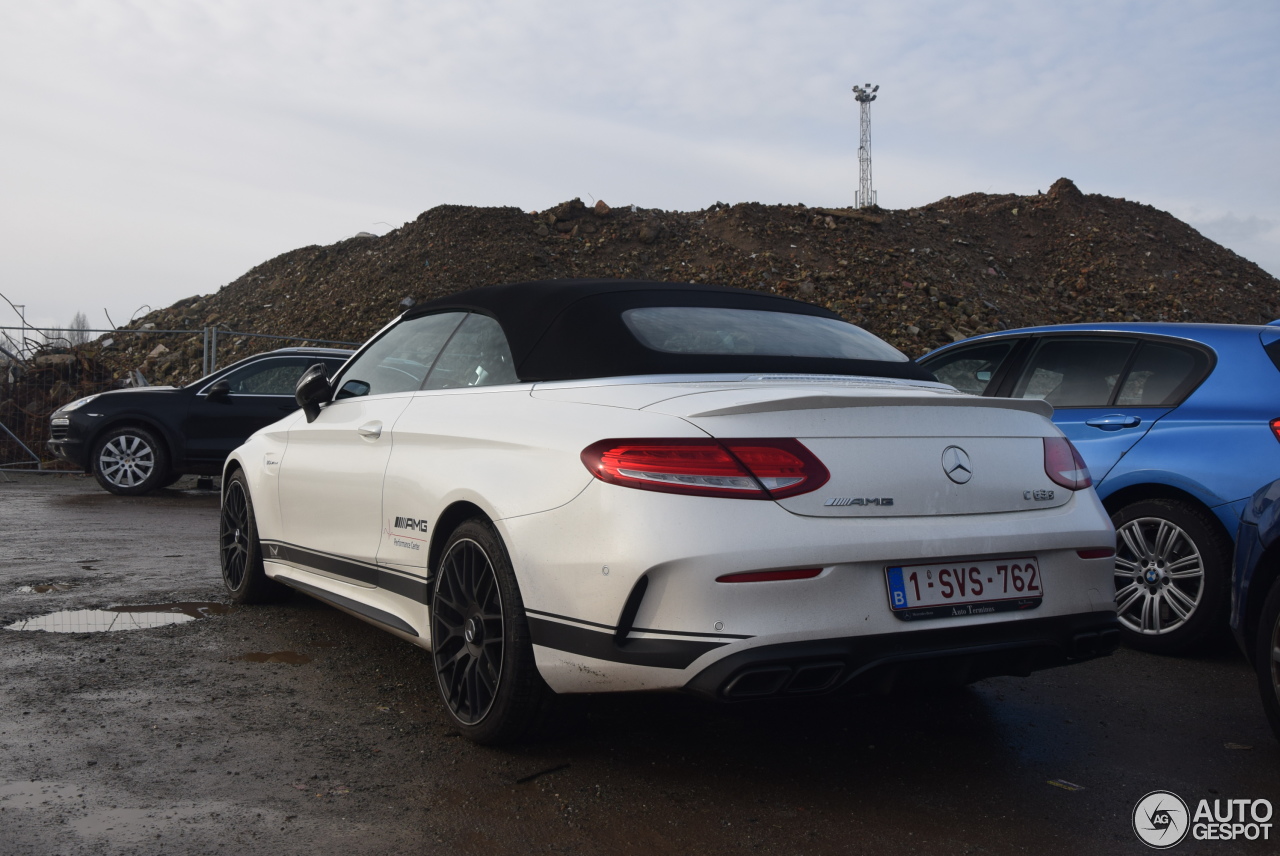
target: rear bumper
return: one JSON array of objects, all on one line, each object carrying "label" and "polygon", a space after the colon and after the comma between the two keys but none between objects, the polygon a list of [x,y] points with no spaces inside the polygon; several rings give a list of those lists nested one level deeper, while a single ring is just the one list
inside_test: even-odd
[{"label": "rear bumper", "polygon": [[1255,644],[1252,627],[1248,627],[1248,598],[1252,582],[1265,549],[1262,543],[1258,527],[1251,522],[1242,522],[1237,532],[1233,568],[1230,615],[1230,626],[1237,644],[1251,663],[1254,657]]},{"label": "rear bumper", "polygon": [[[840,668],[804,678],[830,690],[876,663],[939,658],[955,650],[987,647],[1048,649],[1024,663],[1002,664],[1000,655],[978,657],[973,674],[1017,674],[1073,660],[1072,634],[1018,629],[1057,626],[1050,620],[1102,614],[1093,623],[1114,628],[1114,560],[1080,558],[1078,549],[1114,545],[1114,531],[1093,491],[1082,491],[1057,508],[1002,514],[862,519],[801,517],[773,504],[636,491],[595,482],[576,500],[549,512],[495,521],[510,552],[527,613],[539,672],[556,693],[688,689],[718,695],[738,664],[768,663],[774,652],[802,652],[797,659],[840,661]],[[1034,609],[905,621],[891,610],[886,566],[948,560],[966,561],[1035,556],[1045,597]],[[821,569],[818,576],[799,580],[728,584],[717,581],[721,575],[788,568]],[[715,670],[720,661],[732,661],[728,672]]]},{"label": "rear bumper", "polygon": [[684,686],[688,692],[718,701],[814,695],[836,692],[881,693],[918,686],[959,686],[984,678],[1004,675],[1025,676],[1034,671],[1079,662],[1110,654],[1120,642],[1120,626],[1113,612],[1105,611],[1000,623],[778,644],[752,648],[727,656],[704,669]]}]

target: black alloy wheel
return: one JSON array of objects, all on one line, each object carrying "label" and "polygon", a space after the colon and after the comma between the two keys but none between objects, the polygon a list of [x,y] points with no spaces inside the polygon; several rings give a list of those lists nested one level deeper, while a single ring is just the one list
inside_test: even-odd
[{"label": "black alloy wheel", "polygon": [[137,495],[147,493],[164,486],[170,476],[167,451],[163,443],[151,430],[138,426],[127,426],[106,432],[95,444],[92,456],[92,470],[96,480],[105,490],[120,495]]},{"label": "black alloy wheel", "polygon": [[238,471],[228,480],[223,496],[219,532],[220,560],[224,584],[234,603],[245,604],[269,602],[278,599],[286,589],[265,575],[255,516],[246,478],[243,471]]},{"label": "black alloy wheel", "polygon": [[536,728],[545,717],[554,696],[538,674],[518,586],[502,541],[487,521],[477,518],[462,523],[450,537],[437,568],[431,603],[431,640],[437,683],[449,714],[467,737],[478,743],[502,743],[517,740]]},{"label": "black alloy wheel", "polygon": [[1225,629],[1225,609],[1228,597],[1231,545],[1205,511],[1173,498],[1133,502],[1111,516],[1117,531],[1115,569],[1116,605],[1123,635],[1128,645],[1157,654],[1186,654],[1203,646],[1211,636]]}]

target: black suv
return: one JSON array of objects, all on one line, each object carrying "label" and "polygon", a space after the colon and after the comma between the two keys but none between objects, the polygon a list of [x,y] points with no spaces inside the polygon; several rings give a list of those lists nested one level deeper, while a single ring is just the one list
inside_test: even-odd
[{"label": "black suv", "polygon": [[122,495],[142,494],[171,484],[186,473],[218,475],[228,454],[254,432],[298,409],[293,390],[299,377],[312,365],[323,364],[331,376],[353,352],[345,349],[296,347],[272,351],[244,359],[184,387],[157,386],[110,391],[73,401],[52,413],[49,448],[56,456],[92,473],[105,490]]}]

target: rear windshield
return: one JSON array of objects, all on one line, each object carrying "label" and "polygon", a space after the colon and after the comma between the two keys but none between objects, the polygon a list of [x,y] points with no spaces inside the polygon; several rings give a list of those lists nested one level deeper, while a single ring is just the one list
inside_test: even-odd
[{"label": "rear windshield", "polygon": [[645,307],[626,310],[622,314],[623,321],[639,342],[647,348],[664,353],[698,355],[759,355],[867,360],[887,362],[908,362],[908,357],[884,341],[857,326],[831,318],[771,311],[712,307]]}]

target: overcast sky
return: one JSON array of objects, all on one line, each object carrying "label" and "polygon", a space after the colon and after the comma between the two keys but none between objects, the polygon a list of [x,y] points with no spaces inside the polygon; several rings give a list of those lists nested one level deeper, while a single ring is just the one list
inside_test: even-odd
[{"label": "overcast sky", "polygon": [[[903,209],[971,191],[1032,194],[1066,175],[1084,191],[1151,203],[1280,276],[1280,1],[1041,2],[704,0],[634,2],[505,0],[176,0],[0,0],[0,291],[38,325],[64,325],[81,310],[95,327],[124,323],[144,304],[157,308],[230,282],[254,265],[297,246],[331,243],[364,230],[381,234],[442,203],[541,209],[573,197],[675,210],[698,210],[718,201],[850,206],[858,183],[856,82],[881,85],[872,120],[875,189],[882,207]],[[0,300],[0,325],[17,323],[13,311]]]}]

